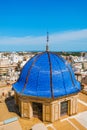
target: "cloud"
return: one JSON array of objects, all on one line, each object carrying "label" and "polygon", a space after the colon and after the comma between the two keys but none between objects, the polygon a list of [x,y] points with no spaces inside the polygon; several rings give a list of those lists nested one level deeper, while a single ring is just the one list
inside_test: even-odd
[{"label": "cloud", "polygon": [[77,40],[83,39],[87,38],[87,29],[82,30],[70,31],[61,32],[63,33],[52,34],[51,38],[52,42],[53,40],[56,41],[64,41]]},{"label": "cloud", "polygon": [[[49,39],[50,39],[49,42],[51,50],[55,50],[54,51],[58,49],[59,50],[69,50],[70,48],[74,50],[77,49],[77,50],[81,49],[83,50],[87,50],[87,29],[83,29],[85,30],[80,30],[70,31],[60,32],[52,34],[50,34]],[[8,51],[8,46],[11,51],[12,47],[15,51],[17,50],[21,51],[19,50],[44,50],[44,48],[46,44],[46,36],[33,36],[17,37],[10,37],[2,36],[4,37],[0,37],[0,44],[2,49],[1,50],[7,49]]]}]

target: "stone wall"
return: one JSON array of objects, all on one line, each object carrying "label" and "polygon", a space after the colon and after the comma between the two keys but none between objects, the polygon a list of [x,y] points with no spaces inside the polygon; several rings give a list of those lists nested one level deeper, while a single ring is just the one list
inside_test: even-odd
[{"label": "stone wall", "polygon": [[33,111],[32,102],[41,103],[42,105],[42,120],[45,122],[53,122],[59,119],[61,119],[61,113],[60,115],[61,111],[61,103],[65,101],[68,101],[68,116],[70,116],[76,114],[77,112],[78,105],[77,100],[78,95],[74,95],[58,99],[52,100],[54,101],[49,101],[45,99],[46,100],[43,100],[39,99],[37,101],[35,97],[35,99],[33,98],[26,97],[24,98],[19,96],[19,98],[16,94],[16,102],[19,106],[19,110],[21,114],[21,116],[25,118],[29,118],[29,120],[32,116],[33,118]]}]

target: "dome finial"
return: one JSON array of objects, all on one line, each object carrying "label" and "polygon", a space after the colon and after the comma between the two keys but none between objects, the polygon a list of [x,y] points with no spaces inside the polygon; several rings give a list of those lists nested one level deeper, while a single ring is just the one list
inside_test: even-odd
[{"label": "dome finial", "polygon": [[47,31],[47,40],[46,47],[46,51],[49,51],[49,45],[48,47],[49,37],[49,33]]}]

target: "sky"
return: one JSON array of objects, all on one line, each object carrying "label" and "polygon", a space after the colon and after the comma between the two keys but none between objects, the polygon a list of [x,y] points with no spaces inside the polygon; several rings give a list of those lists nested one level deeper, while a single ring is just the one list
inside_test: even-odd
[{"label": "sky", "polygon": [[52,51],[87,51],[87,0],[0,0],[0,51],[45,51],[47,30],[49,33],[49,50]]}]

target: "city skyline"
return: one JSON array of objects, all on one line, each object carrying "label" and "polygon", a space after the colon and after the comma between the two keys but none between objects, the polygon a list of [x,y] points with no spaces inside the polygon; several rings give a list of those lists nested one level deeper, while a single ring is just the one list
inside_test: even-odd
[{"label": "city skyline", "polygon": [[51,0],[36,0],[38,1],[32,0],[33,1],[25,0],[18,1],[16,0],[11,1],[11,0],[5,1],[7,0],[2,0],[4,1],[0,1],[0,51],[39,51],[43,51],[45,50],[46,42],[46,33],[48,30],[49,34],[49,47],[51,51],[87,51],[87,7],[86,9],[87,1],[85,0],[81,0],[77,1],[73,0],[74,1],[65,0],[67,1],[61,0],[63,1]]}]

